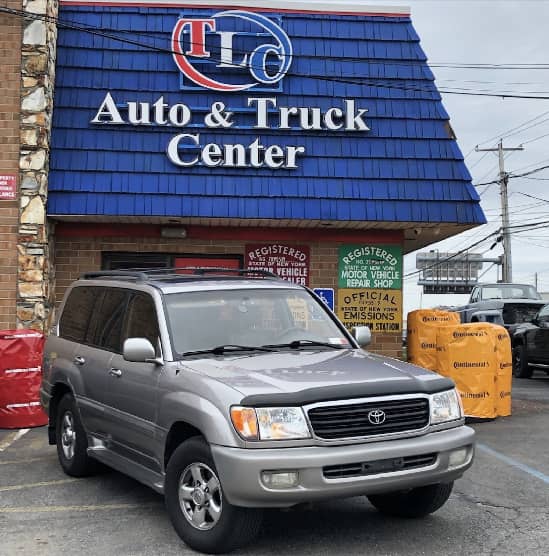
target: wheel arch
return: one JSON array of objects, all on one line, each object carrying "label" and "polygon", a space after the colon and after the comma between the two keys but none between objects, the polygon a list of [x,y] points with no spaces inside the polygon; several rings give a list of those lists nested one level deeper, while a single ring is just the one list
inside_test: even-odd
[{"label": "wheel arch", "polygon": [[59,403],[64,396],[68,393],[73,395],[71,388],[66,384],[62,382],[58,382],[52,387],[51,398],[49,404],[49,412],[48,416],[49,420],[48,429],[48,440],[50,445],[56,445],[55,433],[57,414]]},{"label": "wheel arch", "polygon": [[193,437],[199,436],[205,439],[205,435],[196,427],[184,421],[173,422],[167,435],[165,445],[163,463],[164,461],[164,469],[166,469],[170,458],[178,447],[184,442]]}]

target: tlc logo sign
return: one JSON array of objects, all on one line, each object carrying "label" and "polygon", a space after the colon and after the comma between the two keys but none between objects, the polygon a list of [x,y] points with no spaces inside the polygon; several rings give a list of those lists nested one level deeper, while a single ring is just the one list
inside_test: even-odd
[{"label": "tlc logo sign", "polygon": [[184,76],[200,87],[221,92],[234,92],[255,88],[259,90],[275,90],[278,84],[287,72],[292,62],[292,45],[289,38],[283,29],[272,20],[259,14],[236,10],[231,10],[218,13],[209,18],[180,18],[173,29],[171,43],[175,63]]}]

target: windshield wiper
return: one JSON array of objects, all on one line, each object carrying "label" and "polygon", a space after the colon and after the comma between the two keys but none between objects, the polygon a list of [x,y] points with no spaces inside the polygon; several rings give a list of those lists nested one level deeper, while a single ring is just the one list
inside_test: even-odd
[{"label": "windshield wiper", "polygon": [[308,346],[319,346],[328,347],[334,349],[341,349],[344,347],[342,345],[312,340],[303,339],[301,340],[295,340],[291,342],[287,343],[275,344],[268,344],[261,347],[268,348],[277,348],[288,347],[292,349],[297,349],[301,347]]},{"label": "windshield wiper", "polygon": [[267,346],[246,346],[230,344],[222,345],[210,349],[206,349],[193,351],[188,351],[183,353],[182,356],[187,356],[205,354],[209,354],[220,355],[224,353],[230,352],[243,351],[255,351],[270,352],[274,351]]}]

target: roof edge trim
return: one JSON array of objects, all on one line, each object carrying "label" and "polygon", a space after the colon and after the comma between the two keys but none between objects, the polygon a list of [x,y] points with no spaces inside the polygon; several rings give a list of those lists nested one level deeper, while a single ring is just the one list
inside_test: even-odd
[{"label": "roof edge trim", "polygon": [[353,15],[381,16],[392,17],[410,17],[410,8],[403,6],[371,6],[366,1],[356,0],[350,0],[340,4],[319,0],[278,0],[276,9],[273,6],[273,2],[268,0],[164,0],[157,1],[151,0],[60,0],[59,4],[63,6],[95,6],[118,7],[160,7],[217,8],[229,9],[234,8],[245,8],[251,11],[294,12],[299,13]]}]

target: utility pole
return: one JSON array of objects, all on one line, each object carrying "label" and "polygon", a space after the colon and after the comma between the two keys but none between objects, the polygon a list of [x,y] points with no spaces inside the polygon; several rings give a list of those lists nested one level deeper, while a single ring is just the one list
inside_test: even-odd
[{"label": "utility pole", "polygon": [[502,282],[512,282],[512,264],[511,241],[509,226],[509,218],[508,195],[507,186],[508,188],[508,175],[505,171],[504,166],[504,152],[525,150],[523,146],[511,148],[504,148],[501,139],[497,148],[483,149],[475,148],[475,152],[498,152],[499,160],[499,176],[500,192],[502,212],[502,222],[503,244],[504,253],[503,257]]}]

